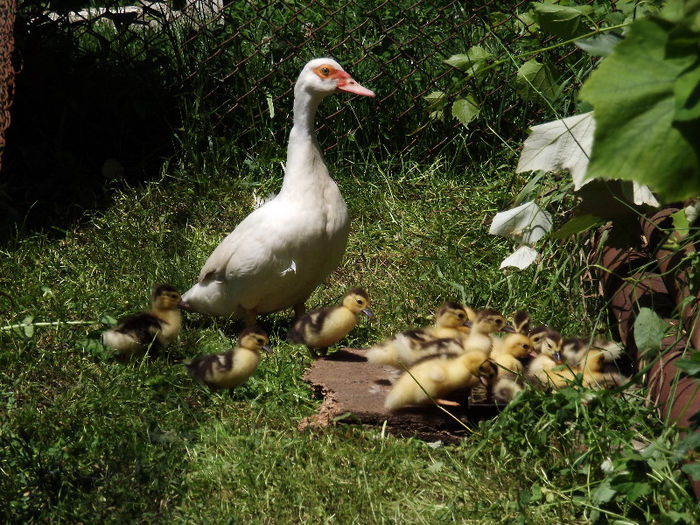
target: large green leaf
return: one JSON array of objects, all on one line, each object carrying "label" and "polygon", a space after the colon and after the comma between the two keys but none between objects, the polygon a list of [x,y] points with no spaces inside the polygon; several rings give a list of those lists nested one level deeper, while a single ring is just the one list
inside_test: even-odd
[{"label": "large green leaf", "polygon": [[538,99],[545,103],[552,102],[559,93],[559,87],[557,79],[559,75],[556,69],[548,63],[542,64],[533,59],[522,65],[517,72],[516,83],[516,88],[519,94],[526,100]]},{"label": "large green leaf", "polygon": [[674,85],[679,75],[693,65],[696,55],[666,56],[666,47],[671,25],[659,19],[638,20],[631,26],[629,34],[601,64],[582,87],[580,97],[593,105],[596,124],[593,148],[586,178],[620,179],[633,180],[650,186],[666,201],[681,199],[700,192],[700,165],[695,151],[700,134],[682,133],[674,123],[675,104]]},{"label": "large green leaf", "polygon": [[554,34],[564,39],[574,38],[590,31],[586,24],[586,16],[592,12],[593,8],[589,5],[579,6],[566,6],[555,4],[534,4],[534,17],[543,31]]}]

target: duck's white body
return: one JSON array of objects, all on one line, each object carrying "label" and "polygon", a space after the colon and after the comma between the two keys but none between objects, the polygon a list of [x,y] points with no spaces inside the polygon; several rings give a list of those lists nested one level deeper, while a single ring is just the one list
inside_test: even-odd
[{"label": "duck's white body", "polygon": [[314,59],[305,66],[295,86],[294,125],[290,133],[284,182],[278,195],[250,214],[216,248],[203,266],[197,283],[183,295],[183,301],[190,310],[214,315],[244,317],[248,325],[254,323],[256,314],[270,312],[294,306],[297,314],[304,312],[304,303],[313,291],[340,263],[346,247],[350,222],[345,202],[337,185],[330,176],[314,133],[314,120],[318,106],[324,97],[340,89],[362,95],[373,96],[372,92],[360,86],[332,59]]}]

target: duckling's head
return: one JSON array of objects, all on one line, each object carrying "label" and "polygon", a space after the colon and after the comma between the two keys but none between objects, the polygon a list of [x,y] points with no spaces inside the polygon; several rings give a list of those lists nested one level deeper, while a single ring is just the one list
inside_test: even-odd
[{"label": "duckling's head", "polygon": [[516,333],[524,334],[528,334],[530,330],[530,322],[531,318],[529,312],[522,310],[516,312],[513,316],[513,320],[512,324],[514,329]]},{"label": "duckling's head", "polygon": [[152,306],[154,309],[165,310],[172,310],[177,309],[178,305],[182,298],[175,288],[167,284],[162,284],[155,289],[152,296]]},{"label": "duckling's head", "polygon": [[473,325],[473,329],[484,334],[488,334],[503,331],[513,332],[513,329],[507,325],[505,318],[499,313],[492,309],[484,309],[478,313],[475,323],[467,323]]},{"label": "duckling's head", "polygon": [[537,353],[542,351],[542,345],[547,336],[549,329],[545,326],[540,326],[533,329],[529,332],[529,336],[534,349]]},{"label": "duckling's head", "polygon": [[344,91],[358,95],[374,97],[374,92],[358,84],[342,67],[338,62],[330,58],[317,58],[308,62],[302,70],[295,86],[295,96],[302,91],[308,91],[317,97],[322,98],[337,91]]},{"label": "duckling's head", "polygon": [[533,345],[528,336],[520,333],[515,333],[507,336],[504,340],[504,352],[511,355],[516,358],[521,359],[530,355],[533,350]]},{"label": "duckling's head", "polygon": [[245,329],[239,334],[239,345],[244,348],[251,350],[258,351],[264,350],[269,353],[273,353],[269,345],[269,341],[267,333],[256,325]]},{"label": "duckling's head", "polygon": [[455,302],[447,302],[441,306],[436,313],[436,325],[445,328],[456,328],[467,325],[464,324],[469,320],[468,314],[464,306]]},{"label": "duckling's head", "polygon": [[548,355],[558,363],[563,362],[562,349],[562,336],[557,332],[550,330],[547,334],[543,341],[541,350],[542,354]]},{"label": "duckling's head", "polygon": [[342,304],[351,311],[356,314],[363,313],[372,319],[374,315],[372,311],[369,307],[370,301],[367,292],[361,288],[355,288],[351,290],[344,296]]}]

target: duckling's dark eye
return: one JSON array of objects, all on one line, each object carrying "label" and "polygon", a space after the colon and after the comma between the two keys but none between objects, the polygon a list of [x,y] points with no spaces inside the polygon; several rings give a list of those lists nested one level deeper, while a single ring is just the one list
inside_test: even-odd
[{"label": "duckling's dark eye", "polygon": [[458,316],[459,319],[464,319],[465,315],[464,313],[459,313]]},{"label": "duckling's dark eye", "polygon": [[356,300],[357,304],[361,304],[359,305],[363,304],[363,300],[362,299],[358,299]]}]

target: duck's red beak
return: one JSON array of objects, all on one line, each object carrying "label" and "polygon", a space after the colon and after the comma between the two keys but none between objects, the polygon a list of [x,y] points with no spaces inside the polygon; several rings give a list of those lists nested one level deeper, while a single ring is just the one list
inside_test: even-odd
[{"label": "duck's red beak", "polygon": [[337,90],[343,91],[363,96],[375,97],[375,93],[372,91],[362,86],[358,83],[347,73],[343,71],[338,71],[336,74],[338,81],[336,87]]}]

